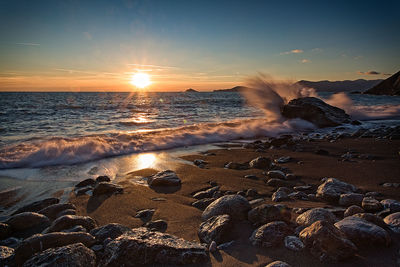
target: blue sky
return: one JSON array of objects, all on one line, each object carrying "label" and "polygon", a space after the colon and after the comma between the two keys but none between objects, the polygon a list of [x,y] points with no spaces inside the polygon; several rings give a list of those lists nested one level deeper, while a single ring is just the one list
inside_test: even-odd
[{"label": "blue sky", "polygon": [[[378,79],[398,71],[400,66],[399,1],[187,1],[23,1],[0,1],[0,90],[130,90],[129,78],[137,71],[147,72],[153,81],[152,90],[182,90],[188,87],[204,90],[230,87],[243,82],[246,78],[259,72],[267,73],[278,79],[311,80]],[[371,71],[379,73],[371,75]]]}]

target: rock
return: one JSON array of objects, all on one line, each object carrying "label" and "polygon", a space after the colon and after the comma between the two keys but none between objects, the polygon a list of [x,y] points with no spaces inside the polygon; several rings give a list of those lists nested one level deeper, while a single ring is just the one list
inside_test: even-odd
[{"label": "rock", "polygon": [[86,228],[82,227],[84,226],[78,225],[76,226],[75,226],[71,228],[60,231],[61,232],[69,233],[74,232],[87,232]]},{"label": "rock", "polygon": [[362,208],[367,212],[376,212],[382,210],[382,204],[377,200],[371,197],[364,197],[362,201]]},{"label": "rock", "polygon": [[24,263],[23,267],[49,266],[62,267],[66,266],[77,267],[96,266],[96,256],[94,252],[90,249],[80,243],[78,243],[56,248],[50,248],[42,252],[35,255]]},{"label": "rock", "polygon": [[277,202],[289,200],[288,194],[284,191],[280,190],[277,190],[277,191],[273,193],[272,197],[272,201]]},{"label": "rock", "polygon": [[193,161],[194,165],[195,165],[199,167],[203,166],[203,167],[208,163],[203,160],[199,159],[196,159]]},{"label": "rock", "polygon": [[384,218],[384,222],[395,231],[398,233],[400,233],[400,212],[396,212],[396,213],[391,214],[387,216]]},{"label": "rock", "polygon": [[245,175],[244,178],[249,179],[256,180],[260,179],[255,175]]},{"label": "rock", "polygon": [[267,180],[267,184],[268,186],[277,187],[290,187],[294,185],[292,182],[280,179],[274,178]]},{"label": "rock", "polygon": [[235,245],[235,241],[234,240],[229,242],[228,242],[218,245],[217,248],[219,250],[226,250],[230,248],[234,245]]},{"label": "rock", "polygon": [[81,187],[74,190],[76,191],[74,191],[77,197],[78,196],[79,196],[91,193],[93,189],[93,187],[91,186],[87,186],[85,187]]},{"label": "rock", "polygon": [[70,203],[57,203],[59,204],[54,204],[47,207],[37,212],[46,216],[51,220],[54,220],[60,212],[61,212],[68,209],[76,210],[76,206]]},{"label": "rock", "polygon": [[5,246],[9,247],[14,248],[14,249],[18,247],[22,241],[23,240],[14,237],[10,237],[6,239],[0,241],[0,246]]},{"label": "rock", "polygon": [[239,195],[228,195],[221,197],[213,202],[203,211],[202,218],[204,220],[206,220],[213,216],[226,214],[230,215],[233,220],[247,219],[247,214],[251,207],[247,199]]},{"label": "rock", "polygon": [[218,186],[216,186],[209,189],[202,191],[198,192],[192,196],[194,197],[193,198],[197,199],[210,198],[214,196],[212,195],[220,189],[220,187]]},{"label": "rock", "polygon": [[140,218],[142,221],[147,222],[151,219],[155,211],[155,209],[144,209],[146,210],[141,210],[136,213],[135,218]]},{"label": "rock", "polygon": [[282,221],[274,221],[259,227],[251,234],[250,241],[252,245],[256,246],[269,247],[279,245],[281,244],[285,236],[287,236],[291,231],[287,224]]},{"label": "rock", "polygon": [[81,243],[88,247],[92,246],[96,242],[94,237],[87,233],[80,232],[66,233],[56,232],[58,233],[41,234],[37,234],[25,239],[15,251],[15,258],[17,265],[21,265],[34,254],[50,248],[60,247],[76,243]]},{"label": "rock", "polygon": [[11,265],[8,261],[11,259],[14,254],[14,249],[6,246],[0,246],[0,265],[3,266]]},{"label": "rock", "polygon": [[181,184],[181,180],[179,178],[176,174],[176,173],[170,170],[166,170],[164,171],[159,172],[149,177],[147,183],[148,181],[149,186],[178,186]]},{"label": "rock", "polygon": [[251,206],[254,206],[258,204],[263,202],[265,200],[262,198],[258,198],[256,199],[250,200],[249,202]]},{"label": "rock", "polygon": [[296,218],[296,222],[298,225],[309,226],[313,224],[315,222],[320,220],[331,224],[336,223],[337,219],[334,214],[327,210],[322,208],[313,208],[303,213]]},{"label": "rock", "polygon": [[290,222],[291,216],[290,210],[282,206],[266,204],[261,205],[254,208],[248,212],[248,220],[254,225],[258,227],[259,226],[274,221],[284,221],[288,223]]},{"label": "rock", "polygon": [[282,261],[275,261],[273,262],[272,262],[265,266],[266,267],[290,267],[292,266],[287,263]]},{"label": "rock", "polygon": [[288,104],[284,105],[282,109],[282,115],[287,118],[300,118],[311,122],[319,127],[332,127],[340,125],[344,123],[350,122],[350,118],[348,114],[346,114],[344,110],[330,105],[319,99],[314,97],[305,97],[291,100]]},{"label": "rock", "polygon": [[250,168],[261,169],[269,169],[271,165],[271,160],[270,158],[262,157],[258,157],[252,160],[251,160],[249,164]]},{"label": "rock", "polygon": [[286,175],[281,171],[277,170],[271,170],[273,171],[268,171],[267,173],[267,177],[272,178],[280,179],[284,180],[286,179]]},{"label": "rock", "polygon": [[210,252],[212,253],[217,251],[217,245],[215,241],[212,241],[209,246],[209,250],[208,248],[209,252]]},{"label": "rock", "polygon": [[93,195],[94,197],[102,195],[117,194],[122,194],[123,192],[123,187],[120,186],[112,183],[106,182],[101,182],[97,184],[93,190]]},{"label": "rock", "polygon": [[396,212],[400,212],[400,202],[396,200],[390,199],[385,199],[381,201],[380,202],[383,207],[383,208],[388,209],[386,208],[390,209],[391,214],[392,213]]},{"label": "rock", "polygon": [[300,200],[308,200],[308,195],[306,193],[302,192],[294,192],[289,194],[288,193],[288,197],[291,199]]},{"label": "rock", "polygon": [[201,241],[210,244],[213,240],[218,244],[220,244],[228,241],[228,234],[230,233],[232,226],[232,221],[229,215],[226,214],[224,215],[213,216],[201,224],[198,233],[198,235]]},{"label": "rock", "polygon": [[302,250],[305,246],[301,240],[298,237],[294,236],[286,236],[284,240],[285,247],[293,251],[298,251]]},{"label": "rock", "polygon": [[9,237],[12,231],[9,225],[4,223],[0,223],[0,240],[1,240],[5,239]]},{"label": "rock", "polygon": [[314,191],[312,186],[310,185],[305,185],[301,186],[297,186],[293,187],[294,190],[303,192],[308,193],[312,193]]},{"label": "rock", "polygon": [[191,205],[194,207],[199,209],[202,210],[206,209],[208,205],[210,205],[214,200],[215,202],[216,198],[203,198],[205,199],[201,199],[192,203]]},{"label": "rock", "polygon": [[317,190],[317,197],[330,202],[337,202],[339,199],[341,194],[345,194],[352,193],[356,192],[357,188],[353,185],[346,183],[334,178],[327,178],[329,179],[325,179],[324,183],[319,186]]},{"label": "rock", "polygon": [[45,199],[31,203],[18,209],[18,210],[13,213],[13,215],[24,212],[36,212],[48,206],[59,203],[59,199],[57,198],[47,198]]},{"label": "rock", "polygon": [[383,245],[389,246],[391,239],[388,233],[382,228],[374,224],[353,215],[345,218],[338,222],[334,224],[340,231],[344,233],[346,237],[358,246]]},{"label": "rock", "polygon": [[80,188],[90,186],[94,186],[96,184],[96,180],[93,179],[93,178],[90,178],[86,179],[82,181],[75,185],[75,188]]},{"label": "rock", "polygon": [[247,163],[230,162],[229,162],[223,166],[227,169],[238,170],[247,170],[249,168],[249,164]]},{"label": "rock", "polygon": [[245,194],[246,197],[253,198],[258,196],[258,193],[256,189],[253,189],[251,188],[247,190]]},{"label": "rock", "polygon": [[345,236],[342,232],[329,222],[323,221],[316,221],[311,225],[301,231],[299,235],[300,238],[306,246],[311,248],[311,253],[315,256],[321,261],[339,261],[347,259],[355,255],[357,251],[357,247],[349,240]]},{"label": "rock", "polygon": [[354,193],[350,193],[346,194],[341,194],[339,200],[339,205],[348,207],[349,206],[354,205],[361,206],[362,201],[364,197],[362,194]]},{"label": "rock", "polygon": [[375,214],[367,213],[356,213],[358,214],[354,214],[352,217],[360,218],[376,225],[384,229],[388,227],[387,226],[385,222],[384,222],[382,218]]},{"label": "rock", "polygon": [[382,194],[378,192],[367,192],[366,194],[365,192],[365,197],[378,197],[382,196]]},{"label": "rock", "polygon": [[281,164],[290,162],[290,161],[293,159],[289,156],[285,157],[281,157],[275,160],[275,163]]},{"label": "rock", "polygon": [[111,182],[111,179],[107,176],[98,176],[96,179],[96,183],[105,182]]},{"label": "rock", "polygon": [[165,232],[168,226],[167,222],[163,220],[157,220],[155,221],[147,222],[144,226],[152,231]]},{"label": "rock", "polygon": [[351,205],[353,206],[348,207],[344,213],[344,217],[352,216],[353,215],[358,213],[362,213],[365,211],[360,207],[355,205]]},{"label": "rock", "polygon": [[90,234],[96,238],[96,240],[102,243],[108,238],[114,239],[126,233],[131,232],[130,228],[120,224],[116,223],[111,223],[94,229],[90,231]]},{"label": "rock", "polygon": [[14,231],[23,231],[37,227],[41,228],[42,230],[48,226],[50,222],[48,218],[44,215],[33,212],[23,212],[12,216],[6,222],[11,228]]},{"label": "rock", "polygon": [[80,225],[86,228],[88,232],[95,228],[96,227],[96,223],[95,222],[91,217],[87,216],[66,215],[61,217],[60,217],[55,220],[46,231],[46,233],[57,232],[67,229],[71,228],[77,225]]},{"label": "rock", "polygon": [[205,247],[197,243],[189,242],[171,235],[157,232],[152,232],[145,228],[132,229],[132,232],[125,234],[108,243],[105,248],[104,255],[99,264],[99,266],[124,266],[128,263],[135,265],[151,265],[155,264],[170,265],[193,264],[203,262],[209,259]]},{"label": "rock", "polygon": [[74,209],[68,209],[64,210],[57,214],[55,218],[57,218],[61,217],[65,215],[76,215],[76,210]]}]

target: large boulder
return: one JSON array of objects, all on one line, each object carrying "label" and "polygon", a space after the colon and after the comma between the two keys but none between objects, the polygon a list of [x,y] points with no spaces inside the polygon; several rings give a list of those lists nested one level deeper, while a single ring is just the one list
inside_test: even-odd
[{"label": "large boulder", "polygon": [[303,213],[296,218],[296,223],[299,225],[305,226],[309,226],[311,225],[317,221],[324,221],[331,224],[335,223],[337,220],[336,216],[331,212],[325,209],[321,208],[313,208]]},{"label": "large boulder", "polygon": [[228,241],[228,235],[232,227],[232,221],[229,215],[222,215],[214,216],[210,218],[201,224],[198,233],[200,240],[208,244],[214,241],[218,244],[223,243]]},{"label": "large boulder", "polygon": [[251,234],[250,241],[252,245],[256,246],[269,247],[283,244],[283,239],[292,232],[291,230],[285,222],[281,221],[274,221],[259,227]]},{"label": "large boulder", "polygon": [[106,245],[104,252],[104,255],[99,264],[99,266],[137,266],[158,264],[169,265],[189,264],[202,262],[208,259],[208,256],[205,247],[197,243],[187,241],[169,234],[157,232],[152,232],[145,228],[135,228],[130,232],[120,236]]},{"label": "large boulder", "polygon": [[35,255],[24,263],[23,267],[34,267],[38,266],[47,267],[63,267],[67,266],[72,267],[86,267],[95,266],[96,262],[96,256],[94,252],[90,249],[85,246],[81,243],[73,244],[57,248],[50,248],[42,252]]},{"label": "large boulder", "polygon": [[165,170],[153,175],[149,177],[148,178],[147,183],[148,181],[149,186],[178,186],[181,184],[181,180],[179,178],[176,174],[176,173],[171,170]]},{"label": "large boulder", "polygon": [[330,223],[325,221],[316,221],[311,225],[304,229],[300,232],[299,237],[303,242],[306,246],[311,248],[311,253],[315,256],[321,261],[338,261],[346,259],[354,256],[357,251],[357,247],[349,240],[345,236],[340,230]]},{"label": "large boulder", "polygon": [[289,209],[282,205],[275,205],[263,204],[254,208],[248,212],[248,220],[256,226],[259,226],[274,221],[281,221],[290,222],[291,217],[291,213]]},{"label": "large boulder", "polygon": [[13,231],[23,231],[37,227],[42,228],[44,228],[43,229],[49,225],[49,219],[45,216],[44,215],[33,212],[23,212],[12,216],[5,222],[10,226]]},{"label": "large boulder", "polygon": [[353,215],[345,218],[338,222],[334,224],[340,231],[344,233],[346,237],[358,246],[383,245],[389,246],[391,240],[390,235],[382,228],[359,217]]},{"label": "large boulder", "polygon": [[97,241],[102,242],[106,239],[109,238],[114,239],[120,236],[125,233],[130,232],[131,232],[131,228],[125,226],[117,223],[109,223],[109,224],[96,228],[90,231],[90,234],[94,236],[95,237]]},{"label": "large boulder", "polygon": [[60,200],[57,198],[47,198],[45,199],[31,203],[20,208],[12,214],[16,214],[24,212],[38,212],[38,211],[43,209],[48,206],[59,203]]},{"label": "large boulder", "polygon": [[59,232],[59,231],[71,228],[77,225],[80,225],[84,227],[88,231],[90,231],[96,227],[96,223],[95,222],[92,218],[88,216],[66,215],[61,217],[60,217],[55,220],[46,231],[47,233],[54,232]]},{"label": "large boulder", "polygon": [[317,192],[317,197],[330,202],[337,202],[342,194],[346,194],[353,193],[357,191],[357,189],[354,185],[346,183],[337,179],[333,178],[326,178],[323,183],[318,187]]},{"label": "large boulder", "polygon": [[80,232],[66,233],[56,232],[58,233],[41,234],[37,234],[30,237],[24,240],[15,251],[15,258],[17,265],[21,265],[34,254],[50,248],[60,247],[76,243],[81,243],[88,247],[92,246],[96,241],[94,237],[87,233]]},{"label": "large boulder", "polygon": [[288,104],[284,105],[282,109],[282,115],[287,118],[300,118],[311,122],[319,127],[332,127],[340,125],[344,123],[350,122],[350,117],[344,110],[330,105],[326,103],[320,99],[313,97],[305,97],[291,100]]},{"label": "large boulder", "polygon": [[346,194],[341,194],[339,200],[339,205],[347,207],[350,206],[354,205],[361,206],[362,201],[364,197],[364,195],[363,194],[355,193],[348,193]]},{"label": "large boulder", "polygon": [[230,215],[233,220],[240,220],[247,219],[247,214],[251,207],[251,206],[247,199],[240,195],[227,195],[217,199],[213,202],[203,211],[202,216],[202,220],[206,220],[213,216],[222,215],[226,214]]},{"label": "large boulder", "polygon": [[76,206],[70,203],[57,203],[59,204],[54,204],[47,207],[37,212],[46,216],[50,219],[52,220],[56,219],[58,214],[63,211],[69,209],[76,210]]}]

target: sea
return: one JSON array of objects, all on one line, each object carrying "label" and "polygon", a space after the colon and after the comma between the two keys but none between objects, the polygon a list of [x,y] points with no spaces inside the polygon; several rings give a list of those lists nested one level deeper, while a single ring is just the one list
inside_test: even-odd
[{"label": "sea", "polygon": [[[0,193],[16,190],[26,201],[52,194],[63,188],[72,188],[77,181],[100,175],[108,175],[113,179],[117,179],[134,170],[145,167],[169,169],[175,164],[181,162],[180,155],[213,148],[222,143],[276,136],[280,134],[316,131],[330,129],[318,129],[310,123],[299,119],[269,118],[271,114],[238,92],[180,92],[170,93],[140,92],[128,93],[106,92],[1,92],[0,97]],[[350,132],[361,127],[365,128],[400,125],[400,96],[379,96],[356,94],[346,94],[318,93],[318,97],[344,109],[355,119],[363,123],[358,126],[348,124],[343,128]]]}]

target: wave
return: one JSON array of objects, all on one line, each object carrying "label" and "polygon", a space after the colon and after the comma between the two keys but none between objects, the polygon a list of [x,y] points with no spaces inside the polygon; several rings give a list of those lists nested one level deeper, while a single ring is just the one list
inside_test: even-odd
[{"label": "wave", "polygon": [[31,167],[41,167],[55,165],[68,165],[82,163],[108,157],[148,151],[155,151],[187,146],[222,142],[239,139],[249,139],[264,136],[274,136],[295,131],[316,129],[314,125],[308,122],[298,119],[288,120],[282,123],[271,123],[264,119],[250,119],[216,123],[207,123],[181,127],[144,131],[140,131],[129,133],[116,133],[86,136],[72,138],[56,137],[13,145],[0,149],[0,169]]}]

